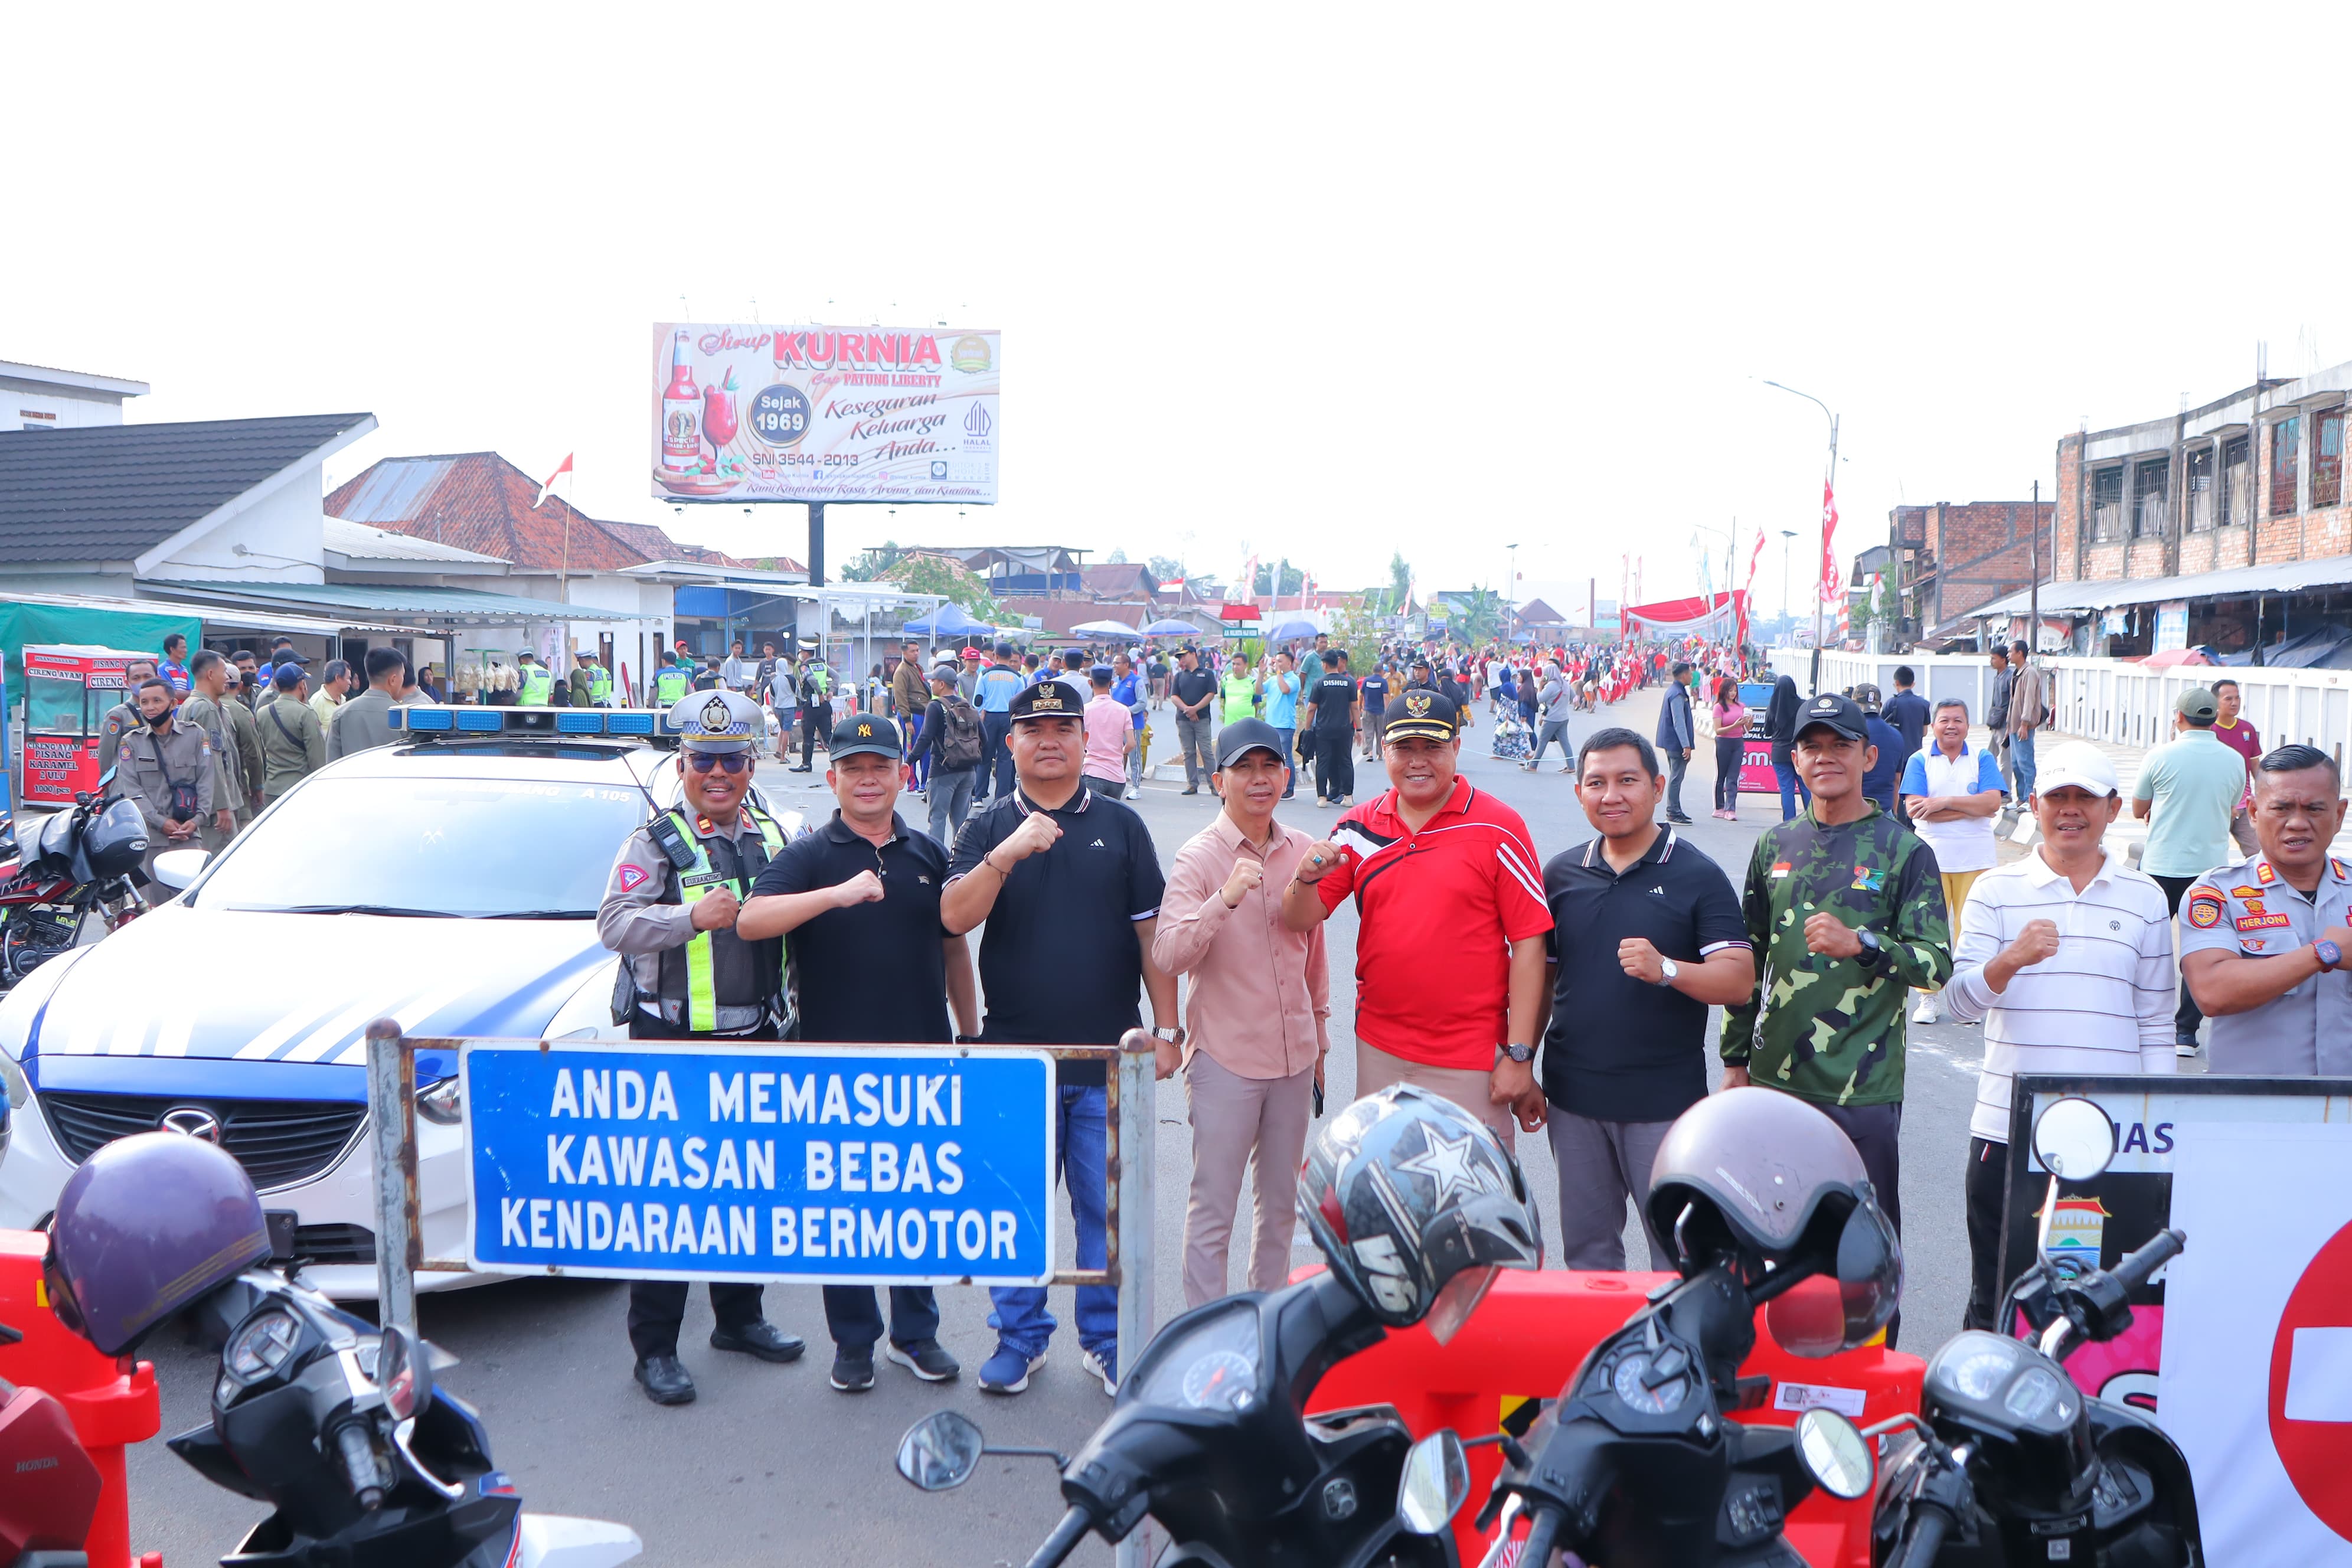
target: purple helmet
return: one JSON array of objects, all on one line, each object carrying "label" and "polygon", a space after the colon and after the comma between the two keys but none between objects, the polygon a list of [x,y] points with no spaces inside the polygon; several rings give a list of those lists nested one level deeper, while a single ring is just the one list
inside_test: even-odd
[{"label": "purple helmet", "polygon": [[63,1323],[108,1355],[122,1355],[173,1314],[270,1256],[267,1223],[251,1183],[237,1161],[214,1144],[178,1133],[158,1131],[127,1137],[104,1145],[69,1176],[58,1198],[44,1267],[52,1309]]}]

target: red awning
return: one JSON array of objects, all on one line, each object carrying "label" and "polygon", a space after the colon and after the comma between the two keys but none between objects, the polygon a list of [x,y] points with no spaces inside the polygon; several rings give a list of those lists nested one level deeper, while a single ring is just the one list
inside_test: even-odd
[{"label": "red awning", "polygon": [[1733,635],[1738,616],[1745,608],[1746,594],[1735,589],[1709,596],[1694,596],[1625,607],[1620,615],[1626,634],[1697,635],[1727,637]]}]

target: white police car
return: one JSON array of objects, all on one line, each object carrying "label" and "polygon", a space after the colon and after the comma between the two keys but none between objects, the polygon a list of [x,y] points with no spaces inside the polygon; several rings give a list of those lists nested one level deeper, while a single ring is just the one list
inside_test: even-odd
[{"label": "white police car", "polygon": [[[310,1259],[303,1280],[339,1299],[375,1295],[372,1144],[365,1131],[364,1026],[386,1016],[416,1037],[624,1037],[610,1011],[617,962],[599,942],[594,916],[622,840],[679,792],[671,752],[609,736],[452,732],[430,742],[381,747],[333,763],[273,804],[174,899],[108,939],[52,959],[0,998],[0,1068],[10,1102],[0,1173],[0,1227],[30,1227],[47,1215],[71,1169],[109,1140],[162,1127],[218,1141],[252,1174],[281,1255]],[[466,1218],[455,1053],[424,1051],[417,1060],[420,1222],[427,1258],[462,1258]],[[425,1271],[415,1280],[423,1291],[484,1282],[486,1275]],[[501,710],[437,711],[497,724]],[[564,711],[505,710],[507,724]],[[777,811],[787,834],[799,830],[797,813]]]}]

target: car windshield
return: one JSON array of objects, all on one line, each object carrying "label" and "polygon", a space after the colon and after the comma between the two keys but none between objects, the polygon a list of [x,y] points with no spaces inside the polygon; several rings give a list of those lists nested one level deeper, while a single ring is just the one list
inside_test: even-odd
[{"label": "car windshield", "polygon": [[556,919],[593,917],[619,846],[648,816],[646,795],[634,786],[552,780],[351,777],[328,776],[310,780],[226,851],[191,900],[208,908],[262,911]]}]

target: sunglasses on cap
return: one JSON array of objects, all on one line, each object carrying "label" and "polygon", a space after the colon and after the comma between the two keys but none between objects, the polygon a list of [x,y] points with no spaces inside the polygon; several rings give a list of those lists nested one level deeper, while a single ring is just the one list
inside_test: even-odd
[{"label": "sunglasses on cap", "polygon": [[751,765],[751,753],[741,752],[722,753],[688,750],[684,755],[688,765],[697,773],[709,773],[715,765],[730,776],[742,773]]}]

